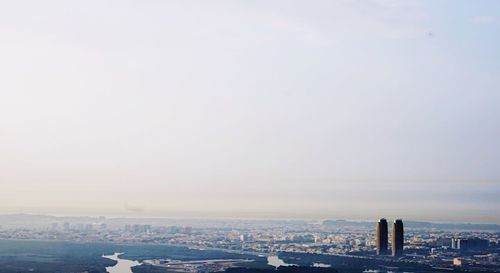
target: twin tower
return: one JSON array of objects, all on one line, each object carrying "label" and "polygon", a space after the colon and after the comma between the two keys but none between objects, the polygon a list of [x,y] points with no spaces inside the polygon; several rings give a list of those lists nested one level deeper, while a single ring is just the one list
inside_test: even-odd
[{"label": "twin tower", "polygon": [[[392,255],[397,257],[403,255],[404,233],[403,223],[401,219],[396,219],[392,225],[392,239],[391,243],[392,251]],[[378,222],[376,226],[376,249],[377,255],[387,255],[388,249],[388,224],[386,219],[382,218]]]}]

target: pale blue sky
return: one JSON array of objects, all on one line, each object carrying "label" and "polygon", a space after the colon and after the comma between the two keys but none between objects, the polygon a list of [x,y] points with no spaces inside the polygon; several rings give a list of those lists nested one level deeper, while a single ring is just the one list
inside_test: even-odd
[{"label": "pale blue sky", "polygon": [[142,207],[144,214],[165,216],[192,215],[217,216],[375,219],[380,217],[445,221],[500,222],[500,180],[500,1],[365,1],[9,1],[0,5],[0,211],[126,214],[126,207]]}]

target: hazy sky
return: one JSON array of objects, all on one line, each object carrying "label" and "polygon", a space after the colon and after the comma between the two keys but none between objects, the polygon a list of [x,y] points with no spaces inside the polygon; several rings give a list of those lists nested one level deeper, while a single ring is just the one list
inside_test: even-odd
[{"label": "hazy sky", "polygon": [[170,216],[324,218],[376,219],[380,217],[445,221],[500,222],[500,5],[499,1],[179,1],[3,1],[0,5],[0,212],[44,212],[118,214]]}]

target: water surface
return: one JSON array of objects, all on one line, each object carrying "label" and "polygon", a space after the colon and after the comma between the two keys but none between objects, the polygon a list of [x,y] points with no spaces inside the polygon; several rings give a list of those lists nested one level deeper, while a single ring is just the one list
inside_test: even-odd
[{"label": "water surface", "polygon": [[296,264],[291,264],[285,263],[282,259],[275,255],[272,256],[268,256],[267,258],[268,264],[269,265],[276,267],[276,268],[280,266],[292,266]]},{"label": "water surface", "polygon": [[101,257],[117,261],[117,262],[116,266],[106,267],[107,272],[110,273],[133,273],[131,268],[135,266],[142,265],[139,262],[130,260],[124,259],[118,257],[124,253],[115,253],[112,255],[104,255]]}]

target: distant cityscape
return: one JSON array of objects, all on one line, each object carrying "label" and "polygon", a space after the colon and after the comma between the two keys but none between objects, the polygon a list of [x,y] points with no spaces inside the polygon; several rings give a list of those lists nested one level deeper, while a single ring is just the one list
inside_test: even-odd
[{"label": "distant cityscape", "polygon": [[482,272],[499,272],[500,264],[500,225],[448,224],[437,224],[421,222],[394,220],[389,231],[388,220],[382,218],[376,222],[362,221],[328,220],[323,221],[279,220],[207,220],[185,219],[163,219],[157,218],[143,219],[95,217],[58,217],[38,215],[1,215],[0,240],[40,240],[100,243],[170,245],[202,249],[220,250],[230,253],[242,253],[260,256],[277,256],[284,264],[294,264],[298,261],[311,265],[316,264],[336,267],[355,268],[366,270],[418,272],[439,271]]}]

